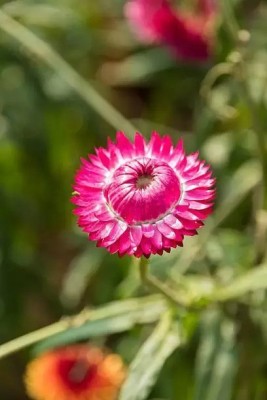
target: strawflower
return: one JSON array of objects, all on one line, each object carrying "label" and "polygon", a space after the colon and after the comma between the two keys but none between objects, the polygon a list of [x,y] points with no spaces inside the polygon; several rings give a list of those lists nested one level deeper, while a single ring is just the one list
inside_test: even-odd
[{"label": "strawflower", "polygon": [[197,4],[195,12],[184,11],[180,8],[174,7],[169,0],[128,0],[125,6],[125,15],[128,20],[130,25],[140,40],[146,43],[152,43],[160,45],[167,46],[175,56],[181,59],[189,61],[205,61],[211,57],[213,53],[215,34],[215,29],[218,12],[218,7],[217,0],[197,0]]},{"label": "strawflower", "polygon": [[125,377],[125,369],[119,356],[112,354],[105,354],[99,349],[83,345],[75,345],[53,350],[43,354],[28,364],[25,376],[25,382],[28,395],[35,400],[116,400],[119,389]]},{"label": "strawflower", "polygon": [[138,257],[144,256],[148,258],[152,254],[161,254],[165,251],[170,252],[171,248],[183,245],[184,235],[194,236],[197,229],[203,225],[203,220],[212,212],[212,201],[215,195],[214,184],[210,167],[198,159],[198,152],[185,156],[182,139],[175,148],[169,136],[160,137],[158,133],[154,132],[148,144],[140,133],[136,133],[133,144],[122,132],[118,132],[115,143],[109,140],[107,149],[101,148],[96,149],[96,155],[89,155],[88,160],[82,159],[82,164],[76,175],[74,187],[75,194],[72,200],[76,206],[75,213],[78,217],[78,223],[83,230],[88,233],[89,239],[97,242],[97,246],[106,248],[110,253],[117,253],[121,256],[126,254]]}]

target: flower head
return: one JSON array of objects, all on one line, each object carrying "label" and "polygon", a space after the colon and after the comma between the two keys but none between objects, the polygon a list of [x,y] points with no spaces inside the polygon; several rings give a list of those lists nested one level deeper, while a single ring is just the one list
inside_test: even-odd
[{"label": "flower head", "polygon": [[90,155],[88,160],[82,160],[82,165],[76,174],[74,188],[76,192],[72,200],[76,206],[75,212],[78,216],[78,223],[89,235],[89,239],[97,241],[97,246],[106,248],[111,253],[117,253],[121,256],[126,254],[138,257],[144,256],[148,257],[152,254],[161,254],[165,251],[170,252],[171,248],[181,246],[185,235],[195,235],[198,228],[203,225],[203,221],[211,212],[214,195],[214,182],[208,165],[198,159],[197,153],[186,156],[183,149],[183,141],[179,141],[178,145],[174,147],[169,136],[160,137],[155,131],[152,135],[151,140],[147,144],[141,134],[136,133],[134,143],[130,142],[122,132],[118,132],[116,144],[109,141],[107,149],[102,148],[96,149],[96,155]]},{"label": "flower head", "polygon": [[119,389],[125,377],[125,369],[119,356],[112,354],[106,355],[96,348],[92,348],[85,345],[74,345],[45,353],[31,362],[27,368],[25,376],[26,389],[31,398],[37,400],[115,400]]},{"label": "flower head", "polygon": [[128,0],[125,7],[125,14],[137,36],[143,41],[149,43],[153,43],[167,46],[176,57],[191,61],[205,61],[211,56],[213,44],[216,17],[218,13],[217,4],[217,0],[198,0],[196,13],[186,12],[180,9],[176,9],[171,5],[169,0]]}]

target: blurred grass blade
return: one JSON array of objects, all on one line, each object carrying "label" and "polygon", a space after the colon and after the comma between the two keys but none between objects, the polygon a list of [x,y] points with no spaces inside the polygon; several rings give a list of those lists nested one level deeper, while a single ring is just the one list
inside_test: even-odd
[{"label": "blurred grass blade", "polygon": [[87,249],[82,253],[75,258],[71,263],[68,271],[64,278],[62,285],[62,290],[60,296],[61,301],[65,307],[72,309],[78,305],[90,281],[94,276],[98,270],[103,260],[105,253],[98,249],[93,246],[89,245]]},{"label": "blurred grass blade", "polygon": [[123,386],[118,400],[142,400],[146,399],[160,372],[166,360],[181,343],[181,339],[179,335],[179,330],[173,324],[171,317],[169,313],[164,315],[151,335],[143,345],[137,354],[130,366],[128,377]]},{"label": "blurred grass blade", "polygon": [[219,301],[224,301],[239,297],[244,295],[252,291],[263,289],[267,289],[267,265],[265,264],[254,269],[239,277],[231,283],[220,289],[217,289],[213,297],[212,298]]},{"label": "blurred grass blade", "polygon": [[134,132],[136,130],[129,121],[125,118],[107,101],[82,77],[51,47],[44,41],[38,37],[32,32],[0,9],[0,29],[2,30],[22,44],[28,51],[36,56],[57,73],[80,97],[112,126],[118,130],[124,130],[130,137]]},{"label": "blurred grass blade", "polygon": [[205,313],[201,326],[201,333],[200,344],[198,350],[196,362],[196,382],[195,395],[194,400],[204,400],[205,393],[209,382],[213,364],[215,356],[215,349],[217,348],[219,341],[219,314],[216,312]]},{"label": "blurred grass blade", "polygon": [[196,362],[196,383],[194,400],[230,400],[232,397],[233,382],[236,372],[237,358],[234,350],[235,342],[235,330],[232,322],[222,318],[218,311],[212,311],[207,313],[204,317],[201,328],[201,339]]},{"label": "blurred grass blade", "polygon": [[218,226],[223,220],[231,214],[231,213],[240,203],[247,195],[253,189],[258,185],[261,180],[261,170],[259,162],[255,160],[250,160],[243,164],[236,170],[231,179],[228,189],[227,194],[222,201],[220,205],[217,209],[214,216],[213,223],[211,223],[211,229]]},{"label": "blurred grass blade", "polygon": [[142,298],[115,302],[110,304],[88,312],[90,314],[87,318],[87,311],[85,311],[84,319],[86,322],[81,321],[81,325],[77,323],[77,327],[71,327],[67,330],[63,332],[50,337],[49,339],[45,340],[36,346],[34,352],[37,353],[41,352],[47,349],[75,342],[81,340],[85,340],[89,338],[126,331],[132,328],[137,324],[150,323],[157,321],[165,310],[166,311],[167,305],[164,299],[161,296],[155,295]]}]

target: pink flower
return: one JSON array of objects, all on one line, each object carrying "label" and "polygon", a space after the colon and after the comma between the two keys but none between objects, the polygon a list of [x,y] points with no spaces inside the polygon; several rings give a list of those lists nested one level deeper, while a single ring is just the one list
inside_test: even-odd
[{"label": "pink flower", "polygon": [[217,4],[216,0],[198,0],[198,12],[194,13],[183,12],[182,10],[175,10],[170,4],[169,0],[128,0],[125,7],[125,14],[129,22],[139,39],[148,43],[153,43],[169,47],[173,54],[179,58],[191,61],[205,61],[211,56],[213,44],[216,17],[218,13]]},{"label": "pink flower", "polygon": [[169,136],[160,137],[155,131],[147,144],[142,135],[136,132],[133,144],[122,132],[117,132],[116,143],[109,141],[107,149],[102,148],[96,149],[96,155],[90,155],[88,160],[82,159],[82,165],[76,174],[74,188],[76,192],[72,200],[76,207],[75,213],[78,217],[78,223],[89,235],[89,239],[97,241],[97,246],[106,248],[111,253],[117,253],[121,256],[126,254],[131,255],[148,257],[152,254],[161,254],[165,251],[170,252],[171,248],[183,245],[184,235],[192,236],[197,234],[196,230],[203,225],[203,220],[212,212],[212,203],[215,193],[213,188],[215,180],[211,176],[210,167],[198,159],[198,152],[185,156],[182,139],[175,148]]}]

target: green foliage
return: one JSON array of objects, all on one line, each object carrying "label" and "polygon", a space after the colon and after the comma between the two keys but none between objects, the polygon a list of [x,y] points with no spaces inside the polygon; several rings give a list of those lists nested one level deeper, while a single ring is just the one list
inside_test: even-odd
[{"label": "green foliage", "polygon": [[232,398],[233,386],[237,365],[237,353],[235,349],[235,328],[233,322],[222,317],[220,313],[214,310],[206,313],[203,317],[200,328],[200,342],[197,355],[196,364],[196,383],[194,400],[227,400]]},{"label": "green foliage", "polygon": [[163,315],[158,325],[153,332],[140,349],[130,366],[128,377],[122,387],[119,400],[141,400],[146,399],[148,394],[156,380],[165,361],[181,343],[179,328],[177,326],[173,326],[171,315],[169,313]]}]

